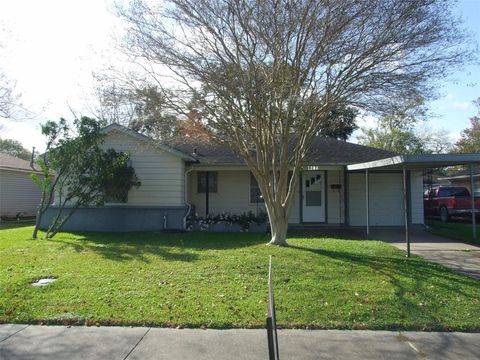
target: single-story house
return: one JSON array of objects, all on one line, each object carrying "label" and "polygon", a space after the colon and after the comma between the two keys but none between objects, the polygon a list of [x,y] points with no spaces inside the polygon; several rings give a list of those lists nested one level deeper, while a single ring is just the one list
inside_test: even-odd
[{"label": "single-story house", "polygon": [[0,152],[0,218],[7,218],[27,217],[35,215],[40,200],[41,194],[40,188],[34,182],[31,177],[31,173],[41,173],[35,165],[28,161],[14,157]]},{"label": "single-story house", "polygon": [[[111,124],[103,130],[106,135],[103,147],[128,152],[131,156],[131,162],[141,183],[141,187],[130,189],[126,203],[109,203],[104,206],[79,209],[66,225],[65,230],[121,231],[184,230],[186,214],[191,210],[202,218],[208,214],[260,212],[264,207],[255,179],[241,159],[228,149],[209,143],[184,143],[174,146],[163,145],[146,136],[117,124]],[[318,137],[313,145],[300,177],[289,221],[291,225],[300,226],[324,225],[347,226],[363,226],[367,224],[373,226],[401,226],[405,224],[403,173],[401,169],[348,170],[348,165],[366,163],[396,156],[390,152],[330,138]],[[409,221],[413,224],[423,224],[423,191],[422,170],[408,171],[408,201],[410,205]],[[49,221],[51,214],[46,214],[43,224]]]},{"label": "single-story house", "polygon": [[[471,192],[471,186],[470,169],[465,168],[451,173],[447,176],[439,176],[438,180],[443,183],[454,186],[459,186],[466,187]],[[480,167],[475,165],[472,169],[472,175],[474,182],[475,191],[475,196],[480,196]]]}]

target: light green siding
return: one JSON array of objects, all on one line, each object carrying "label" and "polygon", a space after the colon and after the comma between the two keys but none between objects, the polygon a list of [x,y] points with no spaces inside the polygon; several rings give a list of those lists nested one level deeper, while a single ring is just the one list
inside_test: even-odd
[{"label": "light green siding", "polygon": [[411,202],[412,224],[424,224],[423,189],[423,176],[421,171],[417,171],[415,172],[411,172]]},{"label": "light green siding", "polygon": [[129,192],[127,205],[144,206],[175,206],[184,204],[184,179],[185,165],[183,160],[162,150],[155,148],[154,144],[138,140],[119,131],[113,130],[107,136],[103,145],[104,148],[112,148],[118,151],[128,152],[131,156],[132,165],[141,183],[138,189],[132,188]]},{"label": "light green siding", "polygon": [[[209,214],[219,214],[225,212],[229,212],[235,214],[251,211],[255,214],[265,209],[263,204],[254,204],[250,203],[250,172],[247,170],[227,170],[223,171],[217,171],[217,193],[209,193]],[[193,171],[188,174],[188,203],[194,205],[199,216],[205,216],[206,202],[205,193],[198,193],[197,188],[197,171]],[[297,186],[290,216],[290,223],[299,223],[298,189]]]},{"label": "light green siding", "polygon": [[[403,176],[401,173],[371,173],[369,177],[370,178],[369,193],[370,225],[375,226],[399,226],[404,225]],[[366,224],[365,173],[349,173],[349,224],[353,226],[362,226]],[[423,186],[422,177],[420,172],[412,172],[411,179],[411,198],[412,220],[413,224],[423,224]]]},{"label": "light green siding", "polygon": [[[339,170],[331,170],[327,172],[327,222],[330,224],[340,224],[344,223],[345,212],[344,203],[344,172]],[[331,185],[336,184],[341,185],[341,189],[332,189]]]},{"label": "light green siding", "polygon": [[30,173],[26,172],[4,170],[0,170],[0,216],[6,216],[10,217],[19,214],[22,216],[31,216],[36,214],[36,210],[40,202],[41,194],[40,188],[34,182],[30,177]]}]

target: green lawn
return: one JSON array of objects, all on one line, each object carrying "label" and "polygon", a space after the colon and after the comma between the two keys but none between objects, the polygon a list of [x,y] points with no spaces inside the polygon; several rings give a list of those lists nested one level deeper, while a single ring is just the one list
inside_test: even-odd
[{"label": "green lawn", "polygon": [[[188,233],[182,234],[139,233],[133,234],[62,234],[50,241],[29,239],[32,226],[0,230],[0,322],[64,324],[143,325],[223,328],[240,327],[265,327],[268,255],[273,254],[273,270],[278,322],[280,327],[321,328],[454,330],[480,331],[480,282],[414,256],[408,260],[401,251],[389,245],[375,241],[346,240],[331,238],[291,238],[289,248],[267,247],[265,235]],[[56,277],[57,281],[45,287],[32,287],[31,282],[44,277]]]},{"label": "green lawn", "polygon": [[425,223],[430,227],[429,231],[434,234],[437,235],[474,244],[480,244],[480,225],[476,225],[477,238],[476,240],[472,238],[472,227],[471,223],[465,222],[444,222],[437,220],[429,220]]},{"label": "green lawn", "polygon": [[12,220],[6,221],[2,220],[1,222],[0,220],[0,230],[5,229],[17,228],[21,227],[32,226],[35,224],[35,220],[19,220],[21,221]]}]

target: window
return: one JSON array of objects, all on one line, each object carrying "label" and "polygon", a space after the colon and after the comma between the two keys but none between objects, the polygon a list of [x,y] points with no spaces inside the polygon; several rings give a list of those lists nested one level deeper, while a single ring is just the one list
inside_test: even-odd
[{"label": "window", "polygon": [[462,187],[440,187],[438,193],[438,197],[466,197],[470,196],[470,192],[466,188]]},{"label": "window", "polygon": [[207,185],[208,181],[208,185],[209,193],[217,193],[217,172],[206,171],[202,171],[197,173],[197,192],[200,193],[206,193]]},{"label": "window", "polygon": [[250,175],[250,203],[254,204],[263,203],[264,203],[264,200],[262,196],[261,197],[261,192],[259,188],[258,184],[255,178],[251,172]]},{"label": "window", "polygon": [[105,203],[112,204],[122,204],[127,203],[128,199],[128,190],[124,189],[114,192],[107,190],[106,192]]}]

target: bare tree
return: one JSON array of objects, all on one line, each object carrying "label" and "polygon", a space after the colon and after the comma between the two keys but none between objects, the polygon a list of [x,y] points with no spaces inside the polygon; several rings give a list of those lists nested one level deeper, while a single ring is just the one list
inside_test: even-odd
[{"label": "bare tree", "polygon": [[134,91],[131,85],[122,80],[115,78],[109,74],[102,74],[94,74],[93,77],[95,81],[94,94],[94,98],[99,102],[92,106],[88,106],[95,117],[109,124],[114,123],[118,123],[128,127],[135,116],[135,104],[132,100],[131,94]]},{"label": "bare tree", "polygon": [[0,74],[0,117],[8,118],[12,117],[15,108],[18,104],[20,94],[15,92],[15,84],[7,78],[5,74]]},{"label": "bare tree", "polygon": [[156,139],[167,142],[176,136],[178,124],[177,117],[166,104],[163,91],[159,89],[157,85],[150,83],[145,79],[142,79],[138,74],[130,73],[126,74],[109,72],[94,74],[96,85],[94,91],[94,96],[98,102],[93,106],[89,106],[91,112],[99,119],[108,124],[117,123],[125,126]]},{"label": "bare tree", "polygon": [[[16,90],[16,83],[8,77],[6,72],[2,66],[0,69],[0,117],[7,118],[11,118],[15,111],[16,107],[20,105],[19,102],[20,94]],[[9,30],[5,26],[1,21],[0,24],[0,55],[7,53],[6,51],[5,44],[1,41],[7,38],[11,35]],[[3,55],[0,59],[2,60]]]},{"label": "bare tree", "polygon": [[431,79],[437,78],[465,61],[469,54],[466,37],[459,27],[459,21],[452,16],[449,2],[438,0],[179,0],[162,1],[158,6],[149,5],[146,1],[134,0],[127,9],[119,9],[119,13],[129,25],[126,47],[132,54],[168,68],[175,76],[183,95],[189,91],[198,91],[203,95],[201,111],[214,140],[230,147],[241,156],[257,180],[264,199],[272,231],[271,244],[285,245],[288,220],[300,171],[307,157],[312,141],[327,123],[332,110],[340,105],[378,113],[400,107],[403,100],[432,96]]}]

